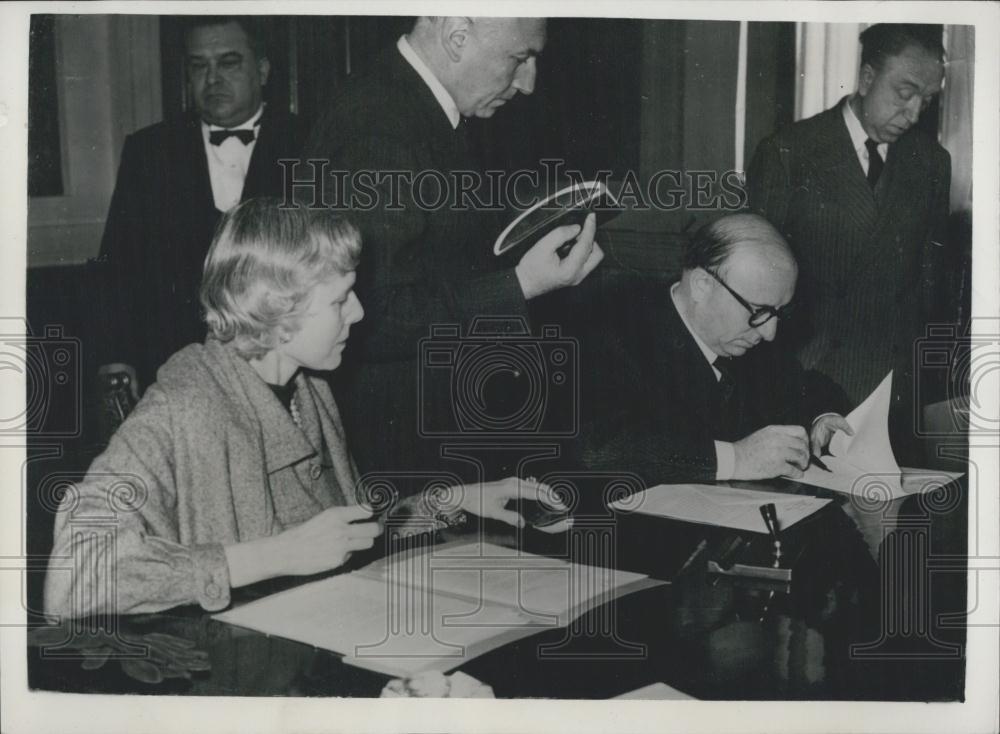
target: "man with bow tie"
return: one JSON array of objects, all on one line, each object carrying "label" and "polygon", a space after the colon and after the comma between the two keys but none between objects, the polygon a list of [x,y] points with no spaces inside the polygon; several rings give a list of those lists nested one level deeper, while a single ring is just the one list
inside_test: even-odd
[{"label": "man with bow tie", "polygon": [[197,300],[202,264],[219,217],[242,200],[263,195],[280,196],[283,190],[282,171],[276,160],[298,156],[302,139],[294,116],[263,102],[263,90],[271,70],[257,19],[234,16],[191,16],[184,27],[185,69],[192,112],[140,130],[126,137],[116,184],[105,227],[101,254],[106,266],[106,341],[101,347],[101,363],[121,363],[133,369],[143,389],[155,380],[156,370],[169,355],[189,343],[202,340],[206,332]]},{"label": "man with bow tie", "polygon": [[681,279],[669,286],[661,279],[629,281],[626,292],[613,297],[614,307],[591,322],[589,336],[583,340],[586,370],[593,373],[584,408],[591,418],[584,433],[586,463],[593,469],[634,471],[649,486],[665,482],[798,477],[825,448],[837,430],[851,431],[841,414],[848,406],[841,390],[824,376],[805,372],[790,353],[773,343],[780,327],[791,315],[798,265],[781,235],[764,219],[754,214],[735,214],[705,225],[687,246]]},{"label": "man with bow tie", "polygon": [[941,25],[877,24],[864,30],[857,91],[826,111],[780,131],[760,144],[746,175],[750,207],[770,220],[787,238],[801,267],[804,319],[792,340],[805,367],[825,372],[843,386],[853,402],[861,401],[893,370],[893,406],[890,427],[898,457],[920,461],[908,451],[913,440],[913,357],[915,340],[925,334],[927,322],[947,314],[947,301],[955,298],[944,292],[951,156],[916,124],[942,86],[944,73]]}]

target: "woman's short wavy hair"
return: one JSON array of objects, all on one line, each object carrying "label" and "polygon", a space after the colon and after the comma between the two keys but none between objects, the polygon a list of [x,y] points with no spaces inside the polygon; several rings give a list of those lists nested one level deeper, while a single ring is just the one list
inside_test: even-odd
[{"label": "woman's short wavy hair", "polygon": [[231,343],[246,360],[262,356],[277,345],[282,329],[295,333],[309,296],[315,286],[335,275],[347,274],[357,268],[361,244],[359,231],[343,216],[328,209],[282,207],[280,199],[261,197],[244,202],[228,212],[220,222],[206,258],[200,296],[210,336],[224,343]]}]

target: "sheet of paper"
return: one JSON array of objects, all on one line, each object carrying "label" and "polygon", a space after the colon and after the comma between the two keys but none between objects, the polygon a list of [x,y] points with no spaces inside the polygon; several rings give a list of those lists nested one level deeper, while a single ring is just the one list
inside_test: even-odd
[{"label": "sheet of paper", "polygon": [[376,564],[372,569],[381,579],[400,578],[404,583],[420,586],[427,585],[416,565],[423,561],[431,573],[434,593],[480,598],[485,602],[474,621],[484,623],[493,606],[519,609],[523,619],[521,623],[548,626],[564,626],[577,616],[579,608],[610,601],[618,589],[648,578],[643,574],[570,562],[563,559],[531,554],[490,543],[461,543],[433,548],[430,555],[418,554],[405,558],[398,555],[393,563]]},{"label": "sheet of paper", "polygon": [[[661,584],[642,575],[595,568],[484,544],[468,544],[442,552],[409,553],[353,573],[336,576],[291,589],[214,616],[219,621],[298,641],[340,653],[352,665],[405,678],[426,671],[445,672],[498,646],[551,628],[563,626],[587,609],[626,593]],[[596,577],[588,592],[573,587]]]},{"label": "sheet of paper", "polygon": [[612,504],[617,509],[629,509],[642,514],[763,533],[768,532],[759,510],[762,505],[770,503],[775,504],[780,528],[784,529],[812,514],[828,503],[828,499],[711,485],[680,484],[656,486],[644,491],[640,496],[626,498]]},{"label": "sheet of paper", "polygon": [[[495,627],[465,625],[445,626],[446,619],[475,614],[478,602],[441,595],[427,598],[411,589],[392,590],[382,582],[352,573],[304,585],[214,616],[219,621],[298,641],[342,654],[346,662],[390,675],[406,677],[430,670],[445,672],[466,661],[469,648],[496,633]],[[525,628],[524,621],[516,610],[491,609],[490,624]],[[527,628],[527,635],[538,629]]]},{"label": "sheet of paper", "polygon": [[933,489],[961,477],[961,473],[921,469],[900,469],[893,454],[888,429],[888,417],[891,400],[892,374],[891,370],[876,389],[845,418],[854,431],[853,437],[838,431],[831,440],[829,448],[831,455],[822,458],[830,473],[812,464],[798,481],[812,485],[865,498],[871,501],[889,500]]},{"label": "sheet of paper", "polygon": [[831,455],[843,459],[861,471],[899,475],[899,468],[895,460],[888,434],[888,418],[891,401],[892,375],[891,370],[876,389],[857,407],[845,418],[855,432],[852,437],[838,430],[831,441],[829,449]]}]

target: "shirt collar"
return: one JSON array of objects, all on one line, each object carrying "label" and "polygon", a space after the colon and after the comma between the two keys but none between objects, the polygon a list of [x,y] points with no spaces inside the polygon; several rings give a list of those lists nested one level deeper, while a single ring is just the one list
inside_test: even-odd
[{"label": "shirt collar", "polygon": [[[843,104],[843,115],[854,149],[860,155],[863,153],[867,157],[867,152],[865,144],[869,137],[850,103],[854,96],[847,97]],[[888,143],[879,143],[877,148],[884,161],[887,151]]]},{"label": "shirt collar", "polygon": [[417,54],[407,40],[405,34],[398,39],[397,46],[400,53],[419,75],[431,91],[446,115],[453,129],[457,129],[460,121],[460,113],[454,100],[434,74]]},{"label": "shirt collar", "polygon": [[679,283],[674,283],[670,290],[670,294],[673,305],[676,310],[681,321],[692,337],[708,363],[714,368],[714,362],[719,356],[705,344],[703,340],[699,337],[686,318],[681,307],[677,302],[676,293]]},{"label": "shirt collar", "polygon": [[242,124],[231,127],[224,127],[217,125],[207,123],[202,120],[202,129],[205,131],[228,130],[252,130],[258,125],[266,103],[262,103],[254,115]]}]

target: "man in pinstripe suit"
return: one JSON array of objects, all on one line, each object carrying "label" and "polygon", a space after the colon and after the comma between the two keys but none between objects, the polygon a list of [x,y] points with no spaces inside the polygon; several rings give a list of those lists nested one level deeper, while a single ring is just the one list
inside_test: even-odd
[{"label": "man in pinstripe suit", "polygon": [[913,346],[938,303],[950,186],[950,156],[935,140],[913,127],[943,83],[943,54],[940,26],[878,24],[863,31],[858,90],[833,108],[776,133],[761,143],[747,172],[750,208],[768,218],[787,238],[799,263],[806,327],[794,336],[804,368],[821,370],[843,386],[854,403],[860,402],[890,370],[894,370],[894,433],[899,451],[912,436]]}]

